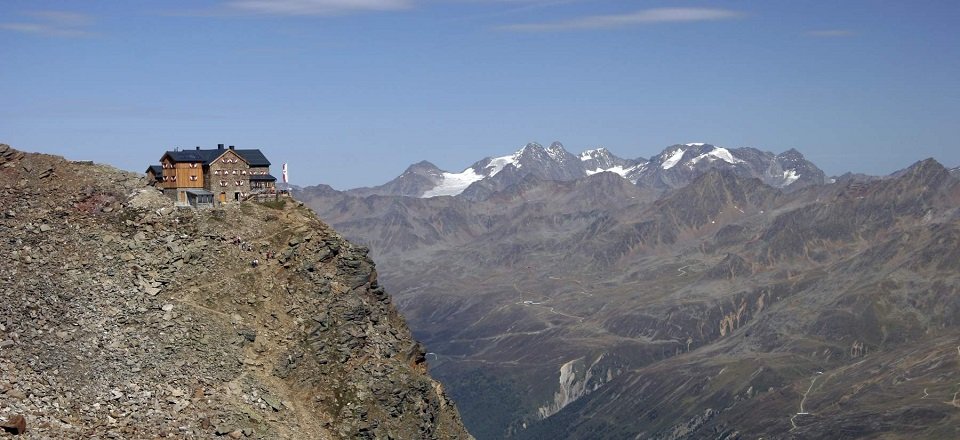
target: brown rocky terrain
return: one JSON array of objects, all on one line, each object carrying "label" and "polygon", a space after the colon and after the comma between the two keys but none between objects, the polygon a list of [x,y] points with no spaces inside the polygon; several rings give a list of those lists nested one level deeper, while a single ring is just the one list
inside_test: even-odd
[{"label": "brown rocky terrain", "polygon": [[93,438],[310,438],[445,439],[470,438],[441,385],[427,375],[423,349],[412,336],[380,283],[366,249],[349,243],[298,202],[291,200],[264,205],[247,203],[208,210],[176,209],[139,175],[47,155],[27,154],[0,144],[0,422],[10,425],[0,437],[18,430],[16,424],[22,416],[27,430],[22,438],[88,439]]}]

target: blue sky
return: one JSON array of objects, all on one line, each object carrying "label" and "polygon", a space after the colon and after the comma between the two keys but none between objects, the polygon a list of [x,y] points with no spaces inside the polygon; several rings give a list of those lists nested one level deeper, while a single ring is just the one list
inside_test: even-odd
[{"label": "blue sky", "polygon": [[84,1],[0,0],[0,141],[19,148],[108,163],[139,172],[169,148],[226,144],[263,149],[275,164],[289,162],[294,184],[327,183],[339,188],[379,184],[399,175],[407,165],[426,158],[445,169],[460,170],[484,156],[505,154],[530,141],[562,141],[572,152],[603,145],[623,157],[654,156],[670,143],[708,142],[727,147],[752,146],[776,152],[795,147],[831,175],[849,171],[885,174],[930,156],[951,167],[960,164],[960,1],[816,1],[360,0]]}]

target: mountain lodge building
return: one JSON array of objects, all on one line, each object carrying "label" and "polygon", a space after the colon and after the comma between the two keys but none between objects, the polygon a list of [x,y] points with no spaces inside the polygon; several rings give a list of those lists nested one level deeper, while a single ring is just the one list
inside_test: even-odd
[{"label": "mountain lodge building", "polygon": [[244,200],[253,195],[268,194],[276,194],[276,178],[270,174],[270,162],[259,149],[236,149],[233,145],[226,149],[222,143],[215,149],[174,150],[165,152],[161,158],[159,167],[155,165],[148,167],[146,174],[167,196],[173,198],[179,205],[206,206],[234,201]]}]

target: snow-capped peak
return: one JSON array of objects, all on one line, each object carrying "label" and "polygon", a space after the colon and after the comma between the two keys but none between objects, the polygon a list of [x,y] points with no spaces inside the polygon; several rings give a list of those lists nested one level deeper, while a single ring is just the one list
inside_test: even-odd
[{"label": "snow-capped peak", "polygon": [[563,145],[559,142],[554,142],[545,150],[552,160],[560,162],[564,161],[566,157],[569,153],[564,149]]},{"label": "snow-capped peak", "polygon": [[542,150],[544,149],[542,145],[536,142],[530,142],[525,145],[519,150],[514,153],[514,155],[519,156],[525,153],[535,152],[538,150]]},{"label": "snow-capped peak", "polygon": [[[423,166],[424,170],[419,172],[437,184],[423,193],[422,197],[460,194],[473,184],[482,181],[490,183],[480,185],[480,193],[506,187],[529,175],[545,180],[569,181],[603,172],[615,173],[634,183],[660,188],[676,187],[710,169],[735,167],[744,173],[757,174],[766,183],[782,188],[799,181],[806,182],[822,181],[822,171],[806,161],[799,152],[792,150],[776,155],[751,148],[729,149],[699,142],[672,145],[650,160],[642,159],[621,159],[602,146],[586,150],[576,155],[571,154],[557,141],[546,147],[532,141],[510,155],[485,158],[459,173],[443,172]],[[513,167],[511,173],[500,173],[508,167]]]},{"label": "snow-capped peak", "polygon": [[608,158],[612,155],[607,149],[603,147],[598,147],[600,148],[586,150],[579,154],[579,158],[583,161],[587,161],[593,159]]}]

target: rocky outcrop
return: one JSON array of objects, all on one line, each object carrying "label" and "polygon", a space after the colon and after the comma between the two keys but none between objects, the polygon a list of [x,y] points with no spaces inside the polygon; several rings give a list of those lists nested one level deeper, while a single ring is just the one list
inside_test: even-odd
[{"label": "rocky outcrop", "polygon": [[444,438],[469,438],[442,387],[427,375],[423,347],[415,341],[378,280],[376,268],[364,248],[349,243],[298,202],[288,200],[264,205],[245,203],[209,210],[176,209],[140,176],[89,163],[70,162],[57,157],[23,153],[0,144],[0,329],[0,417],[6,425],[23,420],[29,438]]},{"label": "rocky outcrop", "polygon": [[563,364],[559,371],[559,379],[558,388],[551,403],[538,408],[538,414],[541,419],[549,417],[580,398],[598,389],[619,374],[618,370],[604,363],[604,356],[600,355],[597,359],[590,363],[584,358],[576,359]]}]

